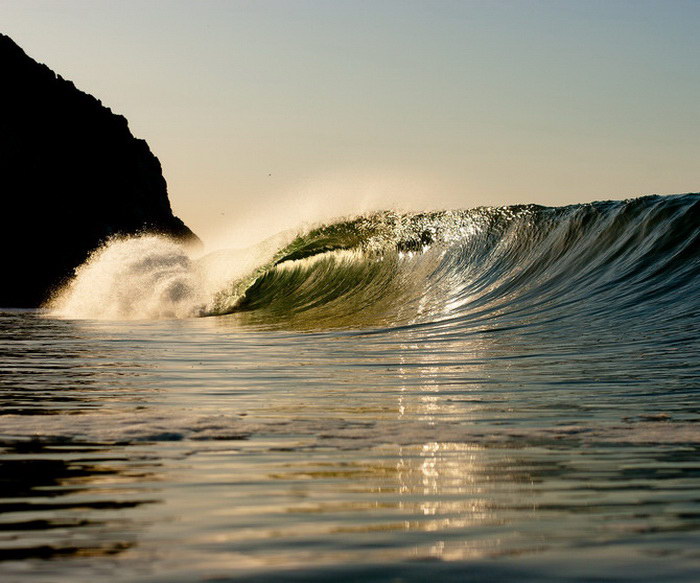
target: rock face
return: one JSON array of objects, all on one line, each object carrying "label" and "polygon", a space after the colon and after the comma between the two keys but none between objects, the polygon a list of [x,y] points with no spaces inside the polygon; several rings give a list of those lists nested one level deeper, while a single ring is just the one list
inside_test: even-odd
[{"label": "rock face", "polygon": [[132,136],[125,117],[114,114],[97,99],[76,89],[74,85],[30,58],[8,37],[0,34],[0,222],[0,252],[2,256],[0,291],[0,306],[35,307],[47,299],[54,288],[70,277],[91,251],[111,236],[118,234],[161,233],[183,241],[198,242],[196,236],[172,213],[160,164],[145,142]]}]

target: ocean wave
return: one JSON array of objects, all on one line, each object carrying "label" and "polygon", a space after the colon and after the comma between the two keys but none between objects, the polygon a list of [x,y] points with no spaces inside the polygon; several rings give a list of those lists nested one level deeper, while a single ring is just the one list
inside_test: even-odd
[{"label": "ocean wave", "polygon": [[406,214],[394,212],[376,213],[315,228],[272,250],[217,254],[195,260],[180,246],[153,236],[113,241],[95,253],[51,304],[52,313],[69,317],[128,319],[230,315],[242,324],[318,329],[447,325],[451,327],[478,326],[487,321],[530,323],[575,316],[579,319],[609,319],[641,314],[649,318],[698,312],[697,285],[700,278],[700,194],[686,194],[553,207],[532,205]]},{"label": "ocean wave", "polygon": [[383,213],[322,227],[299,237],[250,278],[218,293],[207,314],[246,313],[246,320],[261,323],[292,321],[315,325],[364,326],[368,325],[391,326],[427,324],[449,321],[473,322],[492,317],[556,317],[564,310],[591,317],[607,317],[649,308],[697,309],[696,287],[700,273],[700,194],[661,197],[653,196],[626,201],[603,202],[561,207],[522,206],[413,214]]}]

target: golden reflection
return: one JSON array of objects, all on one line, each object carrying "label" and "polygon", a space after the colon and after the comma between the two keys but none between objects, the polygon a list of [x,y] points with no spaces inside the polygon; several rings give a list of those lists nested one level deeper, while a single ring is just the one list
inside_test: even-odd
[{"label": "golden reflection", "polygon": [[[312,540],[326,538],[337,545],[323,558],[331,561],[353,558],[351,549],[356,543],[363,546],[363,561],[378,561],[414,558],[451,560],[493,556],[531,547],[533,542],[510,526],[523,518],[523,506],[531,506],[533,494],[531,480],[526,469],[519,469],[509,449],[489,448],[472,443],[429,441],[421,444],[387,445],[348,454],[320,465],[312,461],[285,464],[285,468],[267,476],[281,484],[288,484],[290,495],[284,512],[288,519],[274,518],[275,528],[246,532],[244,536],[262,539],[292,540],[300,537]],[[274,511],[272,507],[258,506],[251,500],[249,505],[236,507],[233,513],[241,517],[258,516]],[[306,489],[308,496],[291,498],[291,484]],[[239,542],[244,532],[227,531],[229,544]]]}]

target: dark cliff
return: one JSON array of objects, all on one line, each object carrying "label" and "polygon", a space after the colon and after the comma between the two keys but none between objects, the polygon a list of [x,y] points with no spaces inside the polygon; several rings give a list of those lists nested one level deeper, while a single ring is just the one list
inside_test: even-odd
[{"label": "dark cliff", "polygon": [[0,34],[0,218],[0,251],[2,255],[0,294],[0,306],[35,307],[47,299],[53,289],[71,276],[92,250],[113,235],[153,232],[192,242],[199,240],[172,212],[160,164],[145,142],[132,136],[125,117],[114,114],[97,99],[76,89],[74,85],[30,58],[8,37]]}]

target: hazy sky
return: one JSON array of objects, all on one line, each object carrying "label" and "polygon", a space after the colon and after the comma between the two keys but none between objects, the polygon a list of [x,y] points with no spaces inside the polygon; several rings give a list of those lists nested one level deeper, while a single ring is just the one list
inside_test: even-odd
[{"label": "hazy sky", "polygon": [[128,118],[133,134],[147,140],[163,166],[174,211],[206,240],[215,241],[218,233],[241,243],[305,221],[376,208],[458,208],[515,203],[564,204],[653,193],[700,191],[700,1],[423,1],[365,0],[193,1],[0,0],[0,28],[33,56]]}]

